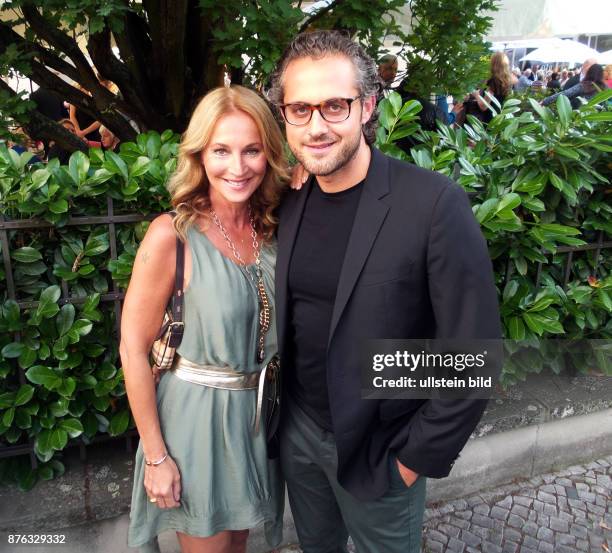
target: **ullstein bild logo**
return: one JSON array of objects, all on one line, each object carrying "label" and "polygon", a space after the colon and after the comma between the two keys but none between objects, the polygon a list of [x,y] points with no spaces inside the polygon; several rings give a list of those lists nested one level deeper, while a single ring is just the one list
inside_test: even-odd
[{"label": "ullstein bild logo", "polygon": [[503,344],[501,340],[370,340],[365,343],[362,349],[362,394],[363,398],[394,399],[408,398],[421,399],[440,398],[444,399],[477,398],[487,398],[492,395],[498,382],[503,356]]}]

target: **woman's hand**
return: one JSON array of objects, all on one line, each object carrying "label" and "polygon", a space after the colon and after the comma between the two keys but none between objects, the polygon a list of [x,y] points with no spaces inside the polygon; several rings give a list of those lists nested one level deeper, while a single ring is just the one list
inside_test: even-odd
[{"label": "woman's hand", "polygon": [[295,190],[300,190],[311,174],[306,171],[301,163],[297,163],[292,169],[290,187]]},{"label": "woman's hand", "polygon": [[169,456],[160,464],[156,466],[145,466],[144,485],[147,494],[150,500],[156,499],[155,504],[161,509],[175,508],[180,506],[181,485],[180,474],[177,466],[173,459]]}]

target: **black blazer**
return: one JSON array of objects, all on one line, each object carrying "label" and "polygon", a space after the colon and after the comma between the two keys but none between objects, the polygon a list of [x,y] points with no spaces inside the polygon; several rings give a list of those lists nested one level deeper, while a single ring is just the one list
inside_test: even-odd
[{"label": "black blazer", "polygon": [[[486,244],[463,189],[444,176],[386,156],[372,148],[372,158],[356,214],[339,280],[328,341],[327,376],[332,423],[338,451],[338,479],[342,486],[359,499],[374,499],[384,494],[389,484],[388,455],[394,455],[406,466],[422,475],[439,478],[447,475],[482,414],[487,400],[378,400],[361,398],[359,344],[363,339],[454,338],[501,338],[501,331],[496,290]],[[276,300],[278,335],[282,372],[293,370],[285,356],[289,312],[287,282],[292,250],[310,185],[309,181],[299,192],[290,191],[281,204],[276,271]],[[272,441],[278,426],[278,416],[271,422],[269,435]]]}]

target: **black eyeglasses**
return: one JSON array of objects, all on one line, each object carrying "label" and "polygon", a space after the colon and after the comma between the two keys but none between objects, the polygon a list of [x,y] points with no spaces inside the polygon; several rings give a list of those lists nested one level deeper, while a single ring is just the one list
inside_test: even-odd
[{"label": "black eyeglasses", "polygon": [[331,123],[337,123],[345,121],[350,116],[351,106],[352,102],[362,97],[358,96],[353,98],[333,98],[316,105],[301,102],[285,104],[281,104],[280,107],[286,122],[292,125],[301,126],[308,124],[312,117],[313,111],[318,111],[324,120]]}]

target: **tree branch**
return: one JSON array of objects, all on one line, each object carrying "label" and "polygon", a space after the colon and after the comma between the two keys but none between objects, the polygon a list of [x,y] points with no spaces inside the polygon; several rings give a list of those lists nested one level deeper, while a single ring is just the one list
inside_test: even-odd
[{"label": "tree branch", "polygon": [[141,86],[134,81],[133,77],[125,63],[116,58],[112,51],[110,31],[107,26],[104,29],[90,36],[87,49],[95,65],[99,70],[101,76],[114,82],[120,89],[124,99],[120,104],[123,112],[137,121],[142,128],[159,128],[159,118],[153,105],[147,102]]},{"label": "tree branch", "polygon": [[64,61],[55,54],[39,45],[27,41],[5,24],[0,24],[0,52],[4,52],[10,44],[17,44],[25,51],[30,51],[40,55],[40,61],[36,59],[29,60],[31,71],[30,77],[38,84],[57,92],[67,101],[81,109],[91,117],[102,122],[114,131],[123,141],[135,137],[135,132],[124,117],[113,111],[120,109],[124,112],[130,111],[127,103],[118,98],[99,83],[88,63],[87,65],[96,83],[96,87],[102,92],[92,97],[65,82],[62,78],[49,71],[46,65],[58,70],[78,82],[82,75],[76,68]]},{"label": "tree branch", "polygon": [[53,52],[40,45],[27,41],[20,35],[13,30],[10,26],[5,23],[0,21],[0,46],[4,48],[11,43],[19,45],[22,51],[33,54],[39,58],[46,66],[50,67],[76,81],[78,80],[79,74],[74,66],[63,60]]},{"label": "tree branch", "polygon": [[129,0],[123,0],[127,9],[123,15],[124,32],[113,33],[113,37],[118,48],[122,60],[129,70],[136,88],[144,103],[151,106],[155,105],[154,99],[155,95],[151,83],[150,75],[151,59],[151,42],[148,32],[148,25],[145,19],[135,12],[129,5]]},{"label": "tree branch", "polygon": [[[74,151],[79,150],[87,152],[88,148],[86,142],[82,140],[51,119],[44,115],[36,109],[34,109],[24,114],[22,118],[14,116],[16,121],[27,129],[29,136],[38,140],[48,141],[54,141],[63,148],[69,151]],[[6,83],[0,79],[0,90],[4,90],[14,97],[18,96],[16,92]]]},{"label": "tree branch", "polygon": [[80,76],[78,80],[91,94],[111,94],[99,82],[91,66],[76,42],[65,33],[59,29],[49,25],[48,21],[40,14],[37,8],[30,5],[23,5],[21,9],[26,20],[37,36],[67,55],[74,64]]},{"label": "tree branch", "polygon": [[157,45],[154,40],[154,49],[159,49],[160,57],[162,63],[161,67],[162,77],[166,90],[166,107],[175,120],[179,120],[185,104],[185,93],[186,61],[184,52],[186,27],[186,21],[188,6],[188,0],[162,0],[162,13],[160,31],[160,41]]},{"label": "tree branch", "polygon": [[320,19],[325,15],[335,8],[339,6],[345,2],[345,0],[334,0],[329,4],[322,8],[315,13],[304,21],[299,28],[298,33],[301,33],[307,30],[312,24]]}]

